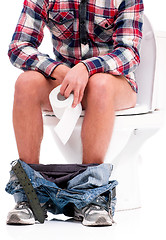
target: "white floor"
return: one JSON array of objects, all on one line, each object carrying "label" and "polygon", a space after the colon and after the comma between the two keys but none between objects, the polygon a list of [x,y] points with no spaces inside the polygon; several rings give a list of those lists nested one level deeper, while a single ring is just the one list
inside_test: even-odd
[{"label": "white floor", "polygon": [[158,220],[156,224],[153,219],[152,221],[152,216],[156,217],[156,213],[155,215],[149,214],[144,208],[144,210],[132,212],[125,213],[125,212],[121,213],[117,213],[116,218],[117,224],[111,227],[101,227],[97,228],[87,227],[82,226],[80,223],[74,222],[71,220],[64,221],[55,219],[51,219],[51,220],[42,225],[24,226],[7,226],[2,223],[1,226],[1,232],[4,239],[15,239],[19,240],[26,239],[24,240],[30,239],[34,239],[36,238],[41,240],[49,238],[56,239],[91,239],[89,238],[96,239],[102,239],[108,237],[113,240],[126,239],[157,239],[164,240],[166,236],[164,233],[164,222],[162,225]]}]

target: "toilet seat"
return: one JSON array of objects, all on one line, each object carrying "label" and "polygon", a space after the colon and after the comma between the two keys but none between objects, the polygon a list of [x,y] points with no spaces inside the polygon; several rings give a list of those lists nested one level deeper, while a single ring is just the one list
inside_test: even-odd
[{"label": "toilet seat", "polygon": [[[115,112],[115,115],[118,116],[124,116],[133,115],[144,114],[150,112],[151,112],[148,106],[146,105],[144,105],[136,104],[136,106],[132,108],[128,109],[120,110]],[[52,111],[43,111],[43,114],[46,116],[50,116],[55,117],[54,112]],[[81,117],[84,117],[85,113],[85,110],[83,110],[81,114]]]},{"label": "toilet seat", "polygon": [[[123,116],[134,115],[143,114],[151,112],[150,108],[146,105],[144,104],[145,105],[136,104],[136,106],[132,108],[121,110],[115,112],[115,115],[118,116]],[[81,115],[82,116],[84,116],[85,112],[84,110]]]},{"label": "toilet seat", "polygon": [[151,112],[149,107],[146,105],[144,105],[136,104],[136,106],[132,108],[122,110],[118,111],[116,111],[115,115],[117,116],[121,116],[134,115],[143,114]]}]

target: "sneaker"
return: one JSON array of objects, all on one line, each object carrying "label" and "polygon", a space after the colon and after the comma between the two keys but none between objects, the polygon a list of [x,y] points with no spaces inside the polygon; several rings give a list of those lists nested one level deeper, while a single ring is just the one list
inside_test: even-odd
[{"label": "sneaker", "polygon": [[82,221],[82,224],[86,226],[112,226],[113,222],[111,211],[107,203],[104,207],[103,201],[106,201],[100,196],[96,199],[96,203],[92,203],[81,209],[79,209],[75,207],[74,210],[74,219],[77,220]]},{"label": "sneaker", "polygon": [[8,214],[6,223],[10,225],[13,224],[21,224],[30,225],[35,224],[35,218],[31,209],[30,208],[28,203],[26,202],[21,202],[17,204],[14,209],[9,212]]}]

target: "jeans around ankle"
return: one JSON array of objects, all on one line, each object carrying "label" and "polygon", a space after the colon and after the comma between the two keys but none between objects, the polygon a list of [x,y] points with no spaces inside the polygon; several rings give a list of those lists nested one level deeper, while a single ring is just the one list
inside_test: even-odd
[{"label": "jeans around ankle", "polygon": [[[33,186],[36,191],[40,203],[44,203],[49,202],[49,211],[55,214],[59,214],[64,213],[66,216],[71,214],[65,214],[67,206],[75,206],[80,209],[86,206],[91,203],[99,196],[103,194],[110,194],[114,197],[111,200],[111,205],[112,215],[114,215],[115,208],[116,202],[116,196],[113,196],[113,191],[118,184],[116,180],[110,180],[110,178],[113,167],[111,164],[103,164],[96,166],[92,166],[88,167],[83,173],[79,174],[72,179],[67,183],[67,188],[63,189],[59,187],[54,183],[45,179],[41,174],[33,169],[27,164],[19,160],[26,173],[31,181]],[[5,191],[14,196],[16,202],[27,201],[27,199],[23,189],[13,171],[11,169],[10,174],[10,179],[6,186]]]}]

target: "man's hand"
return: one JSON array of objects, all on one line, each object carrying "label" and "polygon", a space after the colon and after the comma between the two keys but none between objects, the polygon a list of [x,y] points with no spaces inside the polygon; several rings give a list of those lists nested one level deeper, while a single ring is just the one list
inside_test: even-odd
[{"label": "man's hand", "polygon": [[82,63],[79,63],[69,70],[64,79],[61,86],[60,93],[67,98],[68,98],[71,93],[73,92],[74,94],[74,98],[73,102],[72,107],[76,107],[82,100],[84,93],[85,88],[88,82],[89,76],[86,66]]}]

